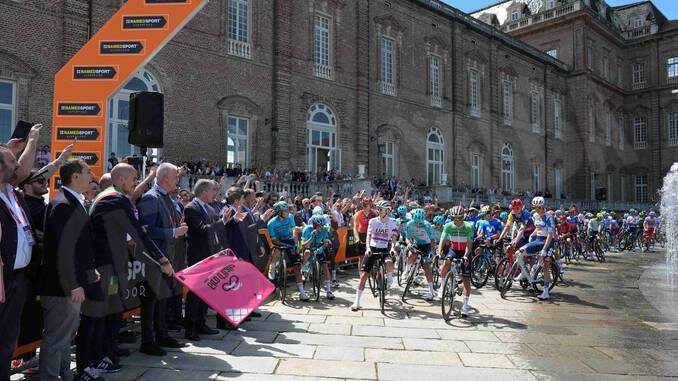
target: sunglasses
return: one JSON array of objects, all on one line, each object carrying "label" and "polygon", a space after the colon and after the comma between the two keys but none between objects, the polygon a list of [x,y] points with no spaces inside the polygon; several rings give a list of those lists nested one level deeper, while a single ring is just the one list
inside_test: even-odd
[{"label": "sunglasses", "polygon": [[31,182],[35,183],[44,184],[48,181],[47,180],[43,178],[39,178],[37,179]]}]

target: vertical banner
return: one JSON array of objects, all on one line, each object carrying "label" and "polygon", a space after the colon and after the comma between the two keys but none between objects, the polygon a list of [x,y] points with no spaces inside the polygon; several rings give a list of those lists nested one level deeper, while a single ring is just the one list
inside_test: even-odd
[{"label": "vertical banner", "polygon": [[[106,163],[105,150],[107,139],[107,118],[108,99],[123,86],[134,73],[140,69],[207,4],[208,0],[128,0],[71,59],[55,76],[51,147],[52,158],[56,158],[62,149],[77,139],[73,156],[83,158],[91,167],[96,176],[100,177],[105,171]],[[51,182],[52,195],[56,194],[55,189],[55,182]]]}]

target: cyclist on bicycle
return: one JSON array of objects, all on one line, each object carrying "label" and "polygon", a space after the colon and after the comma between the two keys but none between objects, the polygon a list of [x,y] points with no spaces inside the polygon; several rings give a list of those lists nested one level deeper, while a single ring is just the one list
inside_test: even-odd
[{"label": "cyclist on bicycle", "polygon": [[390,253],[393,253],[393,247],[397,244],[398,234],[398,227],[395,219],[388,217],[391,207],[389,201],[381,200],[376,204],[379,215],[369,220],[366,236],[366,244],[368,248],[365,252],[362,262],[359,283],[356,292],[356,299],[354,303],[351,307],[352,312],[361,309],[360,300],[361,296],[365,287],[365,284],[374,264],[378,259],[385,258],[387,275],[387,287],[390,287],[393,281],[393,263],[390,257]]},{"label": "cyclist on bicycle", "polygon": [[544,291],[537,297],[541,300],[549,300],[549,289],[551,280],[550,267],[550,258],[553,252],[555,245],[555,222],[553,216],[545,212],[545,201],[542,196],[533,197],[532,204],[534,211],[532,218],[535,228],[530,237],[529,243],[519,249],[528,254],[539,254],[543,259],[543,267]]},{"label": "cyclist on bicycle", "polygon": [[302,248],[305,249],[304,258],[306,261],[311,254],[315,255],[317,261],[322,266],[325,277],[325,284],[326,298],[332,300],[335,298],[331,290],[331,278],[329,268],[329,257],[332,245],[330,239],[329,229],[326,225],[326,219],[321,215],[313,215],[309,220],[309,224],[303,229],[301,238],[302,244]]},{"label": "cyclist on bicycle", "polygon": [[505,225],[498,239],[501,240],[510,232],[514,222],[518,225],[518,231],[516,236],[512,241],[512,246],[521,247],[528,243],[528,239],[534,230],[535,228],[530,212],[523,208],[523,204],[521,199],[514,199],[511,203],[511,210],[509,214]]},{"label": "cyclist on bicycle", "polygon": [[[433,288],[433,277],[430,264],[430,260],[434,251],[434,230],[430,223],[425,220],[425,211],[420,208],[412,211],[412,220],[407,223],[405,230],[406,243],[409,245],[415,245],[417,250],[422,254],[422,264],[428,284],[428,293],[424,300],[431,301],[434,299]],[[417,257],[411,250],[407,257],[408,266],[412,266],[415,262]]]},{"label": "cyclist on bicycle", "polygon": [[599,212],[596,215],[594,219],[592,215],[588,222],[587,230],[588,238],[588,248],[592,253],[594,249],[594,241],[602,235],[603,229],[603,223],[602,225],[603,217],[603,213]]},{"label": "cyclist on bicycle", "polygon": [[433,218],[433,226],[434,228],[432,240],[433,240],[435,245],[437,246],[438,242],[440,241],[440,237],[442,232],[442,227],[443,227],[445,223],[445,219],[446,219],[444,215],[438,215]]},{"label": "cyclist on bicycle", "polygon": [[[305,293],[301,273],[301,257],[298,252],[297,247],[297,240],[293,234],[295,227],[295,222],[294,218],[289,212],[289,205],[284,200],[274,203],[273,208],[276,214],[267,224],[269,235],[274,248],[272,255],[271,262],[275,270],[275,265],[280,254],[280,248],[285,248],[288,254],[287,261],[292,265],[297,286],[299,293],[299,299],[303,301],[309,301],[309,296]],[[269,279],[275,279],[271,271],[269,268]]]},{"label": "cyclist on bicycle", "polygon": [[[481,210],[479,215],[481,219],[476,224],[474,228],[476,235],[476,242],[482,243],[484,241],[487,246],[491,248],[494,247],[494,242],[500,235],[503,228],[502,224],[490,211],[489,206],[484,206]],[[477,256],[482,252],[482,247],[476,247],[474,251]]]},{"label": "cyclist on bicycle", "polygon": [[[643,220],[644,237],[648,242],[652,242],[650,239],[654,240],[656,227],[657,226],[656,215],[654,211],[650,211],[647,217]],[[648,246],[648,250],[650,249]]]},{"label": "cyclist on bicycle", "polygon": [[[450,270],[451,262],[452,259],[463,259],[461,266],[461,270],[464,290],[463,291],[463,305],[461,311],[463,316],[468,314],[470,308],[469,301],[471,287],[470,282],[471,271],[470,266],[470,258],[471,248],[473,244],[473,228],[471,223],[464,221],[464,209],[460,206],[454,206],[450,211],[453,221],[444,225],[437,251],[441,258],[445,258],[441,271],[441,279],[445,278]],[[450,244],[448,254],[443,253],[446,241]],[[443,287],[440,287],[438,295],[442,300]]]},{"label": "cyclist on bicycle", "polygon": [[639,222],[639,218],[635,209],[630,209],[628,218],[626,220],[626,225],[628,233],[631,236],[632,246],[631,250],[635,252],[635,245],[636,239],[640,233],[638,229]]}]

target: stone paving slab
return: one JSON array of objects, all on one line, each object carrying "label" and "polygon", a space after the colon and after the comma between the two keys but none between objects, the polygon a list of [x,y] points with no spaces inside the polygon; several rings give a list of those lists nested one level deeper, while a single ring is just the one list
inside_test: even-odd
[{"label": "stone paving slab", "polygon": [[352,361],[365,361],[365,348],[336,347],[338,346],[318,346],[315,353],[314,358],[321,360]]},{"label": "stone paving slab", "polygon": [[381,363],[376,365],[380,380],[397,381],[436,381],[453,379],[457,381],[498,380],[507,381],[538,381],[529,371],[521,370],[499,369],[441,366],[419,365],[383,364]]},{"label": "stone paving slab", "polygon": [[326,360],[283,359],[276,370],[276,374],[325,377],[351,378],[360,379],[376,379],[376,369],[373,362],[330,361]]},{"label": "stone paving slab", "polygon": [[341,346],[348,347],[373,348],[396,349],[403,349],[402,339],[398,338],[372,337],[345,336],[335,335],[329,335],[302,333],[280,333],[276,339],[276,342],[290,344],[303,343],[313,345]]},{"label": "stone paving slab", "polygon": [[406,337],[411,338],[426,338],[437,339],[441,337],[435,332],[437,331],[431,329],[417,328],[407,328],[385,327],[355,326],[352,332],[353,336],[389,337],[402,338]]},{"label": "stone paving slab", "polygon": [[430,365],[461,366],[462,364],[457,354],[450,352],[411,351],[407,350],[393,350],[371,349],[369,348],[365,350],[365,359],[368,361],[383,363],[409,364]]},{"label": "stone paving slab", "polygon": [[205,370],[205,371],[216,370],[229,372],[246,373],[273,373],[278,363],[278,359],[267,357],[245,357],[225,355],[210,355],[195,353],[168,353],[168,355],[163,357],[154,357],[141,354],[137,352],[122,361],[123,366],[128,365],[151,368],[160,368],[179,369],[191,372]]},{"label": "stone paving slab", "polygon": [[241,342],[238,346],[231,354],[235,356],[260,356],[264,357],[291,358],[313,358],[317,346],[298,344],[281,344],[279,343],[265,344]]},{"label": "stone paving slab", "polygon": [[515,368],[515,366],[506,355],[500,354],[476,353],[459,353],[459,356],[464,366],[471,367],[503,368]]},{"label": "stone paving slab", "polygon": [[412,338],[403,338],[402,340],[406,350],[417,350],[443,352],[469,352],[471,351],[468,346],[468,342],[453,340],[436,340]]}]

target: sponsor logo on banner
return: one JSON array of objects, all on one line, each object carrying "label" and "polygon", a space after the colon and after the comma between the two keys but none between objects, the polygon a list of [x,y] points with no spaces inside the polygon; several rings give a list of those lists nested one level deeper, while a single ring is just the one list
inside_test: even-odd
[{"label": "sponsor logo on banner", "polygon": [[100,53],[105,55],[106,54],[139,54],[143,51],[144,47],[142,41],[100,41]]},{"label": "sponsor logo on banner", "polygon": [[100,135],[97,128],[89,127],[57,127],[57,140],[73,140],[75,139],[85,141],[97,141]]},{"label": "sponsor logo on banner", "polygon": [[[88,165],[92,166],[96,164],[99,160],[97,153],[91,152],[73,152],[71,155],[72,158],[76,158],[85,161]],[[61,154],[61,152],[57,152],[57,159]]]},{"label": "sponsor logo on banner", "polygon": [[99,114],[101,110],[99,104],[95,103],[58,103],[58,115],[86,116],[95,116]]},{"label": "sponsor logo on banner", "polygon": [[117,75],[115,68],[111,66],[74,66],[73,73],[73,78],[77,80],[77,79],[100,80],[106,80],[115,79]]},{"label": "sponsor logo on banner", "polygon": [[153,15],[149,16],[123,16],[123,29],[164,29],[167,23],[167,21],[165,17],[161,15]]},{"label": "sponsor logo on banner", "polygon": [[148,4],[190,4],[190,0],[145,0],[145,3]]}]

